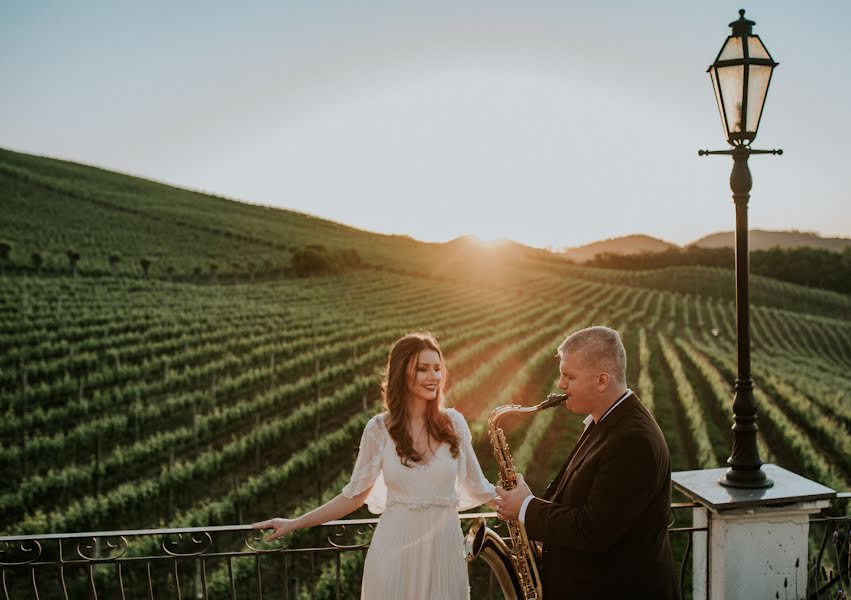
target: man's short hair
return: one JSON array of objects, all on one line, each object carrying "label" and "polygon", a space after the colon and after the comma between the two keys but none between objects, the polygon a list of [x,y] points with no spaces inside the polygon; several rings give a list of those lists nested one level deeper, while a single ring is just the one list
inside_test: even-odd
[{"label": "man's short hair", "polygon": [[612,379],[620,383],[626,383],[626,352],[618,332],[608,327],[602,326],[593,326],[575,332],[566,338],[559,346],[557,350],[559,359],[563,360],[567,354],[579,354],[580,364],[607,372]]}]

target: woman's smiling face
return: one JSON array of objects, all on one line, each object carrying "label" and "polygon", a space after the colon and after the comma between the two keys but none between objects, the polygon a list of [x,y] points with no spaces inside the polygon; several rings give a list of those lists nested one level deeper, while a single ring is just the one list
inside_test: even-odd
[{"label": "woman's smiling face", "polygon": [[428,349],[420,351],[412,361],[408,373],[408,389],[413,397],[431,401],[437,398],[442,386],[444,371],[443,364],[438,353],[433,350]]}]

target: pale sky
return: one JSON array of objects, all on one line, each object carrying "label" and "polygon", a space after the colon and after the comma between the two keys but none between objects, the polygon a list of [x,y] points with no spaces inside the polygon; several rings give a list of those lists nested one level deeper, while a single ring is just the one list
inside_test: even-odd
[{"label": "pale sky", "polygon": [[751,228],[812,230],[827,236],[851,237],[849,143],[851,139],[851,35],[851,3],[844,0],[809,3],[787,0],[741,2],[688,0],[508,2],[499,1],[359,2],[30,2],[5,0],[0,7],[0,147],[81,162],[246,201],[293,209],[376,232],[406,234],[425,241],[444,241],[467,233],[486,239],[507,237],[533,246],[559,248],[640,232],[680,244],[735,226],[727,157],[697,157],[699,148],[724,149],[726,145],[706,67],[713,61],[741,7],[777,62],[755,148],[784,148],[784,157],[751,157],[754,184],[750,206]]}]

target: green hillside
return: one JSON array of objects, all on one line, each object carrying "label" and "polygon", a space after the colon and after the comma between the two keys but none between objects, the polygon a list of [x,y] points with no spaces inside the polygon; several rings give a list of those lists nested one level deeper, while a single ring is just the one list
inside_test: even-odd
[{"label": "green hillside", "polygon": [[[141,259],[151,260],[150,274],[157,278],[196,279],[214,269],[217,277],[234,278],[279,273],[291,267],[293,252],[311,245],[321,245],[332,253],[355,250],[362,261],[375,267],[438,275],[447,262],[460,272],[466,270],[457,263],[456,244],[434,245],[417,242],[407,237],[374,234],[296,212],[247,204],[194,192],[78,164],[22,154],[0,149],[0,199],[4,213],[0,228],[0,239],[13,242],[11,262],[19,268],[33,268],[32,254],[42,254],[43,270],[62,274],[69,271],[68,251],[79,253],[78,273],[99,275],[112,273],[109,256],[118,256],[117,271],[122,274],[141,275]],[[518,246],[501,251],[500,276],[515,269],[524,270],[537,262],[556,263],[558,259],[543,251]],[[492,274],[491,265],[483,270],[474,270],[464,276],[486,277]],[[442,258],[440,267],[435,264],[434,256]]]},{"label": "green hillside", "polygon": [[[656,416],[668,440],[675,470],[721,466],[728,455],[735,362],[735,311],[732,274],[725,270],[684,267],[634,273],[570,265],[559,256],[510,243],[488,248],[464,237],[446,244],[424,244],[404,237],[377,235],[292,212],[242,204],[71,163],[0,151],[0,238],[12,244],[0,281],[0,472],[6,484],[0,495],[0,535],[239,523],[297,512],[337,493],[347,479],[364,422],[377,410],[378,376],[391,342],[406,330],[429,329],[438,334],[449,361],[449,401],[468,418],[486,475],[495,481],[496,469],[485,433],[485,418],[494,407],[513,402],[532,404],[554,389],[557,371],[554,349],[569,331],[591,324],[607,324],[621,330],[628,354],[628,382]],[[851,490],[851,380],[851,300],[848,296],[755,277],[752,288],[753,365],[763,458],[837,489]],[[555,409],[510,423],[509,441],[517,463],[535,491],[547,484],[582,429],[580,418]],[[291,269],[294,254],[320,244],[330,253],[355,249],[362,260],[322,276],[295,277]],[[77,277],[69,274],[67,250],[80,253]],[[211,572],[211,597],[219,597],[223,573]],[[249,576],[255,565],[237,563],[235,577]],[[33,252],[46,256],[40,273],[31,262]],[[122,255],[115,275],[108,264],[112,254]],[[138,263],[144,257],[153,261],[147,278]],[[333,561],[316,565],[320,573],[334,573]],[[213,277],[209,264],[221,265]]]}]

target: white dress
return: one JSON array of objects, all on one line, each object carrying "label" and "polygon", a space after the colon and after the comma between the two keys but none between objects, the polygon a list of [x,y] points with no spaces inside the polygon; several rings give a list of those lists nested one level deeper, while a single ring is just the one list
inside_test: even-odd
[{"label": "white dress", "polygon": [[461,600],[470,598],[467,568],[463,553],[464,539],[457,512],[476,507],[496,496],[495,487],[486,480],[472,448],[470,431],[462,414],[453,409],[446,409],[460,440],[458,457],[453,459],[448,443],[441,443],[431,461],[426,464],[411,463],[411,467],[404,466],[396,452],[395,445],[385,426],[383,413],[372,418],[365,427],[357,459],[350,482],[341,490],[344,496],[352,498],[373,486],[366,502],[371,512],[382,515],[374,532],[364,567],[361,598],[371,600]]}]

